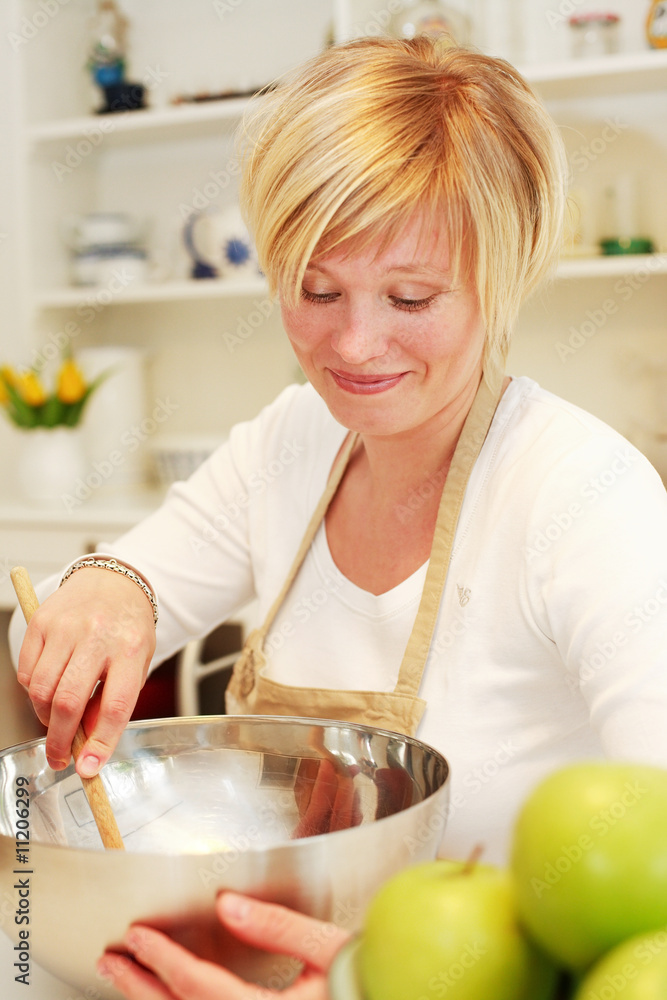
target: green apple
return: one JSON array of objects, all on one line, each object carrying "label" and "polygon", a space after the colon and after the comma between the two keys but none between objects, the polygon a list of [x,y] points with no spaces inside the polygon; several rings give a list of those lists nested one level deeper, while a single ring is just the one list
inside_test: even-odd
[{"label": "green apple", "polygon": [[664,1000],[667,996],[667,928],[632,937],[610,951],[597,962],[583,980],[574,996],[574,1000]]},{"label": "green apple", "polygon": [[528,797],[518,815],[513,836],[511,866],[515,878],[520,916],[530,934],[556,961],[581,974],[605,952],[632,935],[667,924],[667,769],[642,765],[589,760],[568,766],[546,777]]},{"label": "green apple", "polygon": [[452,1000],[542,1000],[553,997],[556,985],[556,969],[529,941],[518,926],[511,873],[488,865],[440,860],[409,867],[388,881],[373,898],[366,914],[359,952],[359,972],[364,995],[370,1000],[435,1000],[442,997]]}]

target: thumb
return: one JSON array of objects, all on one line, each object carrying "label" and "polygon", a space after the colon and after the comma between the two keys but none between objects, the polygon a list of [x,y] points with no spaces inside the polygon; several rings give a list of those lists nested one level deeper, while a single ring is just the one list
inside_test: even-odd
[{"label": "thumb", "polygon": [[324,922],[277,904],[269,903],[226,891],[219,895],[216,904],[219,919],[239,938],[245,942],[272,952],[293,956],[303,961],[306,965],[319,971],[326,971],[338,950],[349,938],[348,932],[332,923]]}]

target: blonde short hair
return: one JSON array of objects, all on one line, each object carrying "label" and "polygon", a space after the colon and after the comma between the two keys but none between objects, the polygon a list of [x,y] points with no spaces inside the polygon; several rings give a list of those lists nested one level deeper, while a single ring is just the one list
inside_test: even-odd
[{"label": "blonde short hair", "polygon": [[241,129],[241,204],[272,291],[290,303],[297,300],[307,262],[338,247],[363,245],[379,238],[387,245],[419,207],[434,226],[445,225],[455,265],[471,267],[487,335],[487,353],[505,355],[520,305],[553,266],[560,246],[567,171],[562,143],[556,125],[518,72],[509,63],[426,36],[407,41],[367,38],[330,48],[284,78],[260,97]]}]

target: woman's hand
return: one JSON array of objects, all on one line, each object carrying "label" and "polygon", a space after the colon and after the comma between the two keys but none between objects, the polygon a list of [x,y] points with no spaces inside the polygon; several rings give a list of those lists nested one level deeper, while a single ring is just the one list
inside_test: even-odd
[{"label": "woman's hand", "polygon": [[326,973],[336,953],[349,937],[348,933],[335,925],[321,922],[278,905],[266,903],[225,891],[218,898],[216,905],[217,914],[222,923],[244,942],[275,953],[297,958],[305,964],[297,980],[284,990],[274,990],[247,983],[218,965],[199,959],[161,933],[143,926],[132,926],[123,942],[136,960],[107,951],[98,964],[98,972],[130,1000],[263,1000],[278,996],[284,1000],[327,1000]]},{"label": "woman's hand", "polygon": [[[69,765],[73,737],[81,720],[88,739],[77,761],[77,771],[86,778],[95,775],[111,755],[131,715],[144,682],[155,646],[155,632],[151,604],[139,587],[125,576],[90,566],[78,570],[36,610],[28,626],[19,656],[18,680],[27,690],[39,720],[47,727],[46,754],[50,766],[57,770]],[[90,699],[100,679],[104,682]]]}]

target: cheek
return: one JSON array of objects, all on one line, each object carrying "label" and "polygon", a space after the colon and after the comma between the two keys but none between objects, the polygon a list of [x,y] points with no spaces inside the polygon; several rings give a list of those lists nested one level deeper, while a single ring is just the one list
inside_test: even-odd
[{"label": "cheek", "polygon": [[306,350],[317,340],[316,325],[304,317],[303,310],[298,307],[288,307],[281,304],[281,314],[283,326],[292,345],[295,350]]}]

